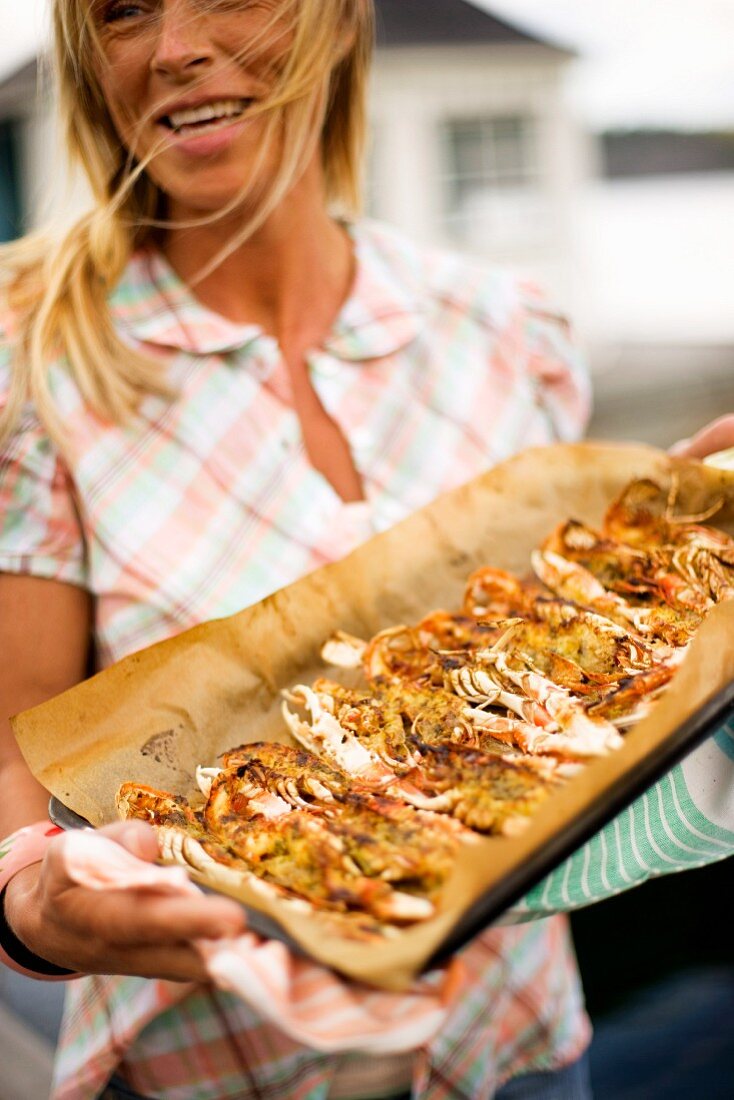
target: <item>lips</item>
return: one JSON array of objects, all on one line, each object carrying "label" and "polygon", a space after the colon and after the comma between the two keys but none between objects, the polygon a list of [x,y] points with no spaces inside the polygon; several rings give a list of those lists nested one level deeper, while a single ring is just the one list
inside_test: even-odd
[{"label": "lips", "polygon": [[202,133],[231,123],[241,118],[253,100],[248,98],[232,98],[212,101],[195,106],[176,109],[158,119],[158,123],[178,134],[187,134]]}]

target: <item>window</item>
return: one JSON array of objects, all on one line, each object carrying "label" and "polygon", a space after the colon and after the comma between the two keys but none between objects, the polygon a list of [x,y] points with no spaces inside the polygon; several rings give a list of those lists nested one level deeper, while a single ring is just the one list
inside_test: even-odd
[{"label": "window", "polygon": [[19,236],[22,231],[20,201],[18,153],[18,124],[13,120],[0,121],[0,241],[6,241]]},{"label": "window", "polygon": [[[533,117],[520,115],[498,115],[448,120],[442,126],[442,147],[444,171],[444,213],[450,235],[464,245],[490,235],[496,245],[499,237],[510,238],[522,225],[511,225],[522,221],[522,213],[539,193],[540,173],[536,127]],[[513,216],[513,209],[521,216]]]}]

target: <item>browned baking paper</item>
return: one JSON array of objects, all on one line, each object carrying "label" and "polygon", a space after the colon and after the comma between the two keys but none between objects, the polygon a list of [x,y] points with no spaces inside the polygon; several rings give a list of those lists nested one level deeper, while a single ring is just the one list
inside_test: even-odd
[{"label": "browned baking paper", "polygon": [[[558,523],[570,517],[598,526],[606,507],[632,477],[648,476],[669,483],[672,468],[681,479],[677,509],[690,514],[704,511],[719,496],[726,503],[712,522],[734,534],[734,475],[638,446],[587,444],[529,450],[441,498],[339,562],[323,568],[229,619],[208,623],[130,657],[52,701],[17,717],[12,725],[33,775],[57,798],[97,826],[115,820],[114,795],[120,784],[128,779],[184,794],[191,792],[196,764],[214,764],[219,753],[245,742],[290,739],[280,716],[280,690],[324,673],[318,653],[323,642],[337,627],[365,638],[388,626],[415,621],[433,609],[458,607],[468,573],[485,563],[525,574],[531,551]],[[459,860],[442,912],[429,922],[397,933],[391,941],[367,944],[337,936],[319,915],[294,911],[292,906],[244,887],[239,895],[246,903],[270,913],[315,958],[348,975],[388,989],[404,989],[471,903],[609,790],[620,776],[633,777],[636,765],[669,737],[679,724],[734,678],[734,603],[718,607],[701,630],[674,681],[649,718],[628,734],[622,750],[594,764],[547,801],[521,838],[487,838],[466,849]]]}]

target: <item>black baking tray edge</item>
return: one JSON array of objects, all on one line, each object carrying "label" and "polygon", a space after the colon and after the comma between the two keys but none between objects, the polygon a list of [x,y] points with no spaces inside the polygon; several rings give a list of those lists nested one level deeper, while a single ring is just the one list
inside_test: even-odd
[{"label": "black baking tray edge", "polygon": [[[448,960],[491,924],[498,922],[502,915],[560,864],[633,802],[734,714],[734,680],[678,727],[665,743],[656,747],[631,773],[621,777],[605,790],[601,798],[509,873],[469,908],[426,964],[426,970]],[[304,951],[273,918],[245,905],[249,929],[261,936],[282,942],[302,956]],[[89,823],[52,796],[49,807],[49,816],[54,823],[64,829],[88,827]]]},{"label": "black baking tray edge", "polygon": [[426,968],[444,962],[500,917],[529,891],[661,778],[734,714],[734,680],[678,727],[665,743],[656,747],[632,772],[622,776],[607,788],[598,802],[591,806],[530,856],[469,908],[428,962]]}]

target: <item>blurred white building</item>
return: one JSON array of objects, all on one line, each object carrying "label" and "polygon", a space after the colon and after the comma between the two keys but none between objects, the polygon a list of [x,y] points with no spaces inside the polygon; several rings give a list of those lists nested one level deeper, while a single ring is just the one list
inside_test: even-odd
[{"label": "blurred white building", "polygon": [[466,250],[535,275],[568,303],[572,297],[574,217],[589,175],[588,141],[570,114],[564,94],[565,76],[574,54],[511,25],[462,0],[377,0],[379,48],[373,85],[372,110],[374,136],[370,175],[370,206],[375,215],[400,226],[416,239]]}]

